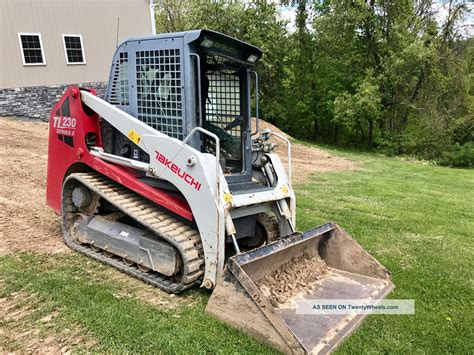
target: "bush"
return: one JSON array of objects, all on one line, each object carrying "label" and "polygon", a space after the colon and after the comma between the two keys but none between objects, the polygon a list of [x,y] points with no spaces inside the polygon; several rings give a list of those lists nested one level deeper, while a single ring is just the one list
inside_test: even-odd
[{"label": "bush", "polygon": [[453,145],[451,149],[443,153],[441,158],[439,164],[448,166],[457,167],[466,167],[470,168],[474,167],[474,142],[468,142],[467,144],[461,145],[457,143]]}]

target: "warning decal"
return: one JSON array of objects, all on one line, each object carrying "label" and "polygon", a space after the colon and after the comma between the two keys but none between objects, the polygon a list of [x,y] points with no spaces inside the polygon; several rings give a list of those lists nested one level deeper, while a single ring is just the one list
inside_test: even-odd
[{"label": "warning decal", "polygon": [[127,137],[134,143],[138,145],[140,141],[141,138],[139,134],[132,129],[128,132],[128,133]]}]

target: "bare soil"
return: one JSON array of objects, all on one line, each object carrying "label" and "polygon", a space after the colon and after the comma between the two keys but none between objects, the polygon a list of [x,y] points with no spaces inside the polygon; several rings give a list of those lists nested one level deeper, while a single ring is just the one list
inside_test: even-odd
[{"label": "bare soil", "polygon": [[49,253],[64,252],[68,250],[62,241],[62,235],[58,218],[46,204],[45,197],[47,158],[48,124],[43,122],[34,122],[0,118],[0,255],[18,251],[28,250],[43,253]]},{"label": "bare soil", "polygon": [[[332,155],[318,148],[297,143],[292,143],[292,182],[295,184],[301,184],[310,181],[311,175],[320,172],[354,170],[358,168],[353,161]],[[287,150],[286,143],[276,137],[269,140],[278,144],[278,152],[286,169],[288,165]],[[293,138],[272,124],[260,119],[259,122],[259,129],[269,129],[289,139]],[[253,127],[255,130],[255,121],[253,121]]]},{"label": "bare soil", "polygon": [[237,282],[230,282],[222,280],[219,286],[214,290],[206,308],[206,312],[216,318],[225,323],[249,333],[256,338],[268,343],[272,344],[283,353],[290,353],[290,350],[265,316],[261,312],[253,299],[245,295],[241,287],[237,287]]},{"label": "bare soil", "polygon": [[265,296],[269,299],[273,306],[278,307],[286,302],[290,299],[299,294],[313,290],[314,283],[319,280],[327,274],[328,268],[325,262],[317,254],[311,255],[306,253],[299,256],[294,257],[279,268],[267,275],[263,279],[258,281],[256,284]]}]

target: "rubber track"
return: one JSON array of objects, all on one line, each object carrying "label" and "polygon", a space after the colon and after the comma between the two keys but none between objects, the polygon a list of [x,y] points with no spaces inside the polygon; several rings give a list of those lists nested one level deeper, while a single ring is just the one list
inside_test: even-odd
[{"label": "rubber track", "polygon": [[[204,263],[201,239],[198,231],[180,221],[158,208],[146,199],[124,187],[97,173],[76,173],[70,175],[65,181],[63,189],[63,233],[66,244],[71,248],[99,261],[113,266],[119,270],[171,293],[178,293],[191,287],[197,283],[204,273]],[[79,183],[84,185],[96,193],[155,234],[172,244],[178,251],[182,257],[181,278],[177,279],[176,275],[169,277],[153,271],[147,272],[142,272],[134,265],[128,266],[118,257],[107,257],[100,251],[93,251],[89,246],[76,243],[71,237],[69,225],[76,209],[72,202],[72,190]]]}]

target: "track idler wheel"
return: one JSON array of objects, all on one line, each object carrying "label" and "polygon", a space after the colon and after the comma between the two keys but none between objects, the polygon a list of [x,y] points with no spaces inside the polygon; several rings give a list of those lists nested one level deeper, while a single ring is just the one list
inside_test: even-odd
[{"label": "track idler wheel", "polygon": [[137,264],[138,269],[143,272],[146,273],[150,271],[150,268],[147,267],[139,264]]},{"label": "track idler wheel", "polygon": [[128,266],[130,266],[134,265],[134,262],[125,258],[122,258],[123,263]]},{"label": "track idler wheel", "polygon": [[72,201],[75,207],[82,213],[86,215],[92,215],[98,212],[99,202],[100,196],[95,193],[85,186],[83,185],[78,185],[73,189],[72,194]]}]

